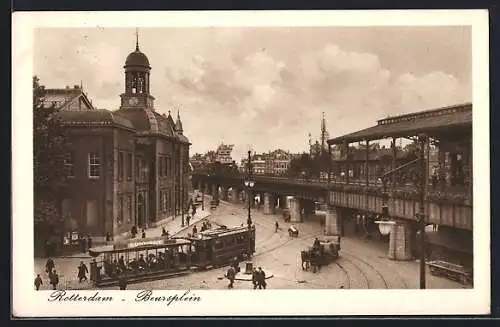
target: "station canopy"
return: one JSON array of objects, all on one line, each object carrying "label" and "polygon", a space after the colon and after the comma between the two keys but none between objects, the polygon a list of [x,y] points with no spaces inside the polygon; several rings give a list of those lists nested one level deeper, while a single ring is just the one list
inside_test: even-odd
[{"label": "station canopy", "polygon": [[460,130],[471,130],[472,126],[472,103],[466,103],[442,108],[423,111],[397,116],[385,118],[377,121],[377,125],[355,132],[328,140],[328,145],[359,142],[369,140],[376,140],[394,137],[409,137],[418,135],[420,133],[425,133],[429,136],[437,136],[448,132]]}]

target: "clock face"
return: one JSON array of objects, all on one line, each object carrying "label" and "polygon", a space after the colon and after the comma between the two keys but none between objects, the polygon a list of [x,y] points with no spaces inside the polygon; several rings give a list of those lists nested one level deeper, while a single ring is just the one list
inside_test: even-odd
[{"label": "clock face", "polygon": [[128,102],[130,105],[134,105],[138,104],[139,101],[138,100],[136,97],[131,97]]}]

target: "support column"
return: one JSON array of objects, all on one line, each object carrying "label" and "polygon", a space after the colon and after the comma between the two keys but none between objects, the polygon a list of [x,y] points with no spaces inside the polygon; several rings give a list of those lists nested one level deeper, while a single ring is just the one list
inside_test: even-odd
[{"label": "support column", "polygon": [[289,205],[290,219],[291,222],[301,222],[300,203],[299,199],[295,198],[291,198],[289,201]]},{"label": "support column", "polygon": [[326,211],[325,218],[325,235],[341,235],[341,214],[337,207],[333,206],[329,206]]},{"label": "support column", "polygon": [[268,215],[270,214],[274,214],[275,206],[275,201],[273,195],[269,193],[264,193],[264,214]]},{"label": "support column", "polygon": [[412,234],[415,232],[408,223],[402,222],[398,222],[392,226],[390,234],[389,249],[388,257],[392,260],[402,261],[413,260],[413,255],[412,253],[413,249],[413,242],[415,238]]},{"label": "support column", "polygon": [[223,201],[227,201],[228,199],[228,187],[226,186],[221,186],[221,198]]},{"label": "support column", "polygon": [[211,189],[209,184],[208,183],[204,183],[204,193],[208,195],[210,195]]},{"label": "support column", "polygon": [[231,202],[236,204],[240,203],[240,190],[234,187],[231,190]]},{"label": "support column", "polygon": [[197,185],[198,191],[201,192],[202,192],[203,183],[202,182],[198,182]]}]

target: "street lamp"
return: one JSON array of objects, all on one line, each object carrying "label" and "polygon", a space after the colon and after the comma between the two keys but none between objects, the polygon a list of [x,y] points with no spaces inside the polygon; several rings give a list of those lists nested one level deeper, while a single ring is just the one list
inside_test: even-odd
[{"label": "street lamp", "polygon": [[254,188],[255,182],[253,181],[252,174],[251,156],[251,152],[249,149],[248,154],[248,171],[247,178],[244,183],[248,191],[248,215],[247,224],[250,230],[252,222],[251,217],[251,210],[252,190],[253,186]]}]

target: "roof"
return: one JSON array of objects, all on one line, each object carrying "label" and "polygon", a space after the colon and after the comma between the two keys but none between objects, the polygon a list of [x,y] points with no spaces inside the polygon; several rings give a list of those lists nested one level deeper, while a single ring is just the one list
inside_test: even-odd
[{"label": "roof", "polygon": [[69,125],[76,126],[80,125],[87,126],[98,126],[117,125],[128,128],[133,128],[132,123],[124,117],[118,116],[120,115],[115,115],[110,111],[102,109],[95,109],[93,110],[63,111],[59,111],[54,116],[61,119],[64,125]]},{"label": "roof", "polygon": [[183,135],[175,131],[175,125],[171,117],[163,115],[149,108],[133,107],[135,108],[124,108],[114,111],[115,116],[123,117],[125,119],[129,121],[135,130],[142,134],[149,134],[170,137],[174,138],[180,142],[185,143],[189,143],[189,139]]},{"label": "roof", "polygon": [[472,128],[472,103],[467,103],[436,109],[423,111],[382,119],[377,121],[377,125],[352,133],[328,140],[328,144],[337,144],[363,141],[364,140],[373,140],[391,137],[398,137],[411,136],[423,132],[437,132],[441,131],[445,128],[455,127]]},{"label": "roof", "polygon": [[[95,109],[91,102],[83,91],[80,86],[76,85],[72,88],[67,87],[62,89],[44,89],[44,94],[43,103],[45,107],[55,106],[57,110],[86,110]],[[82,100],[81,104],[76,100]]]},{"label": "roof", "polygon": [[140,51],[138,47],[137,47],[135,51],[129,54],[126,59],[124,68],[125,67],[132,67],[130,66],[136,67],[140,67],[151,68],[150,65],[149,61],[146,55]]}]

